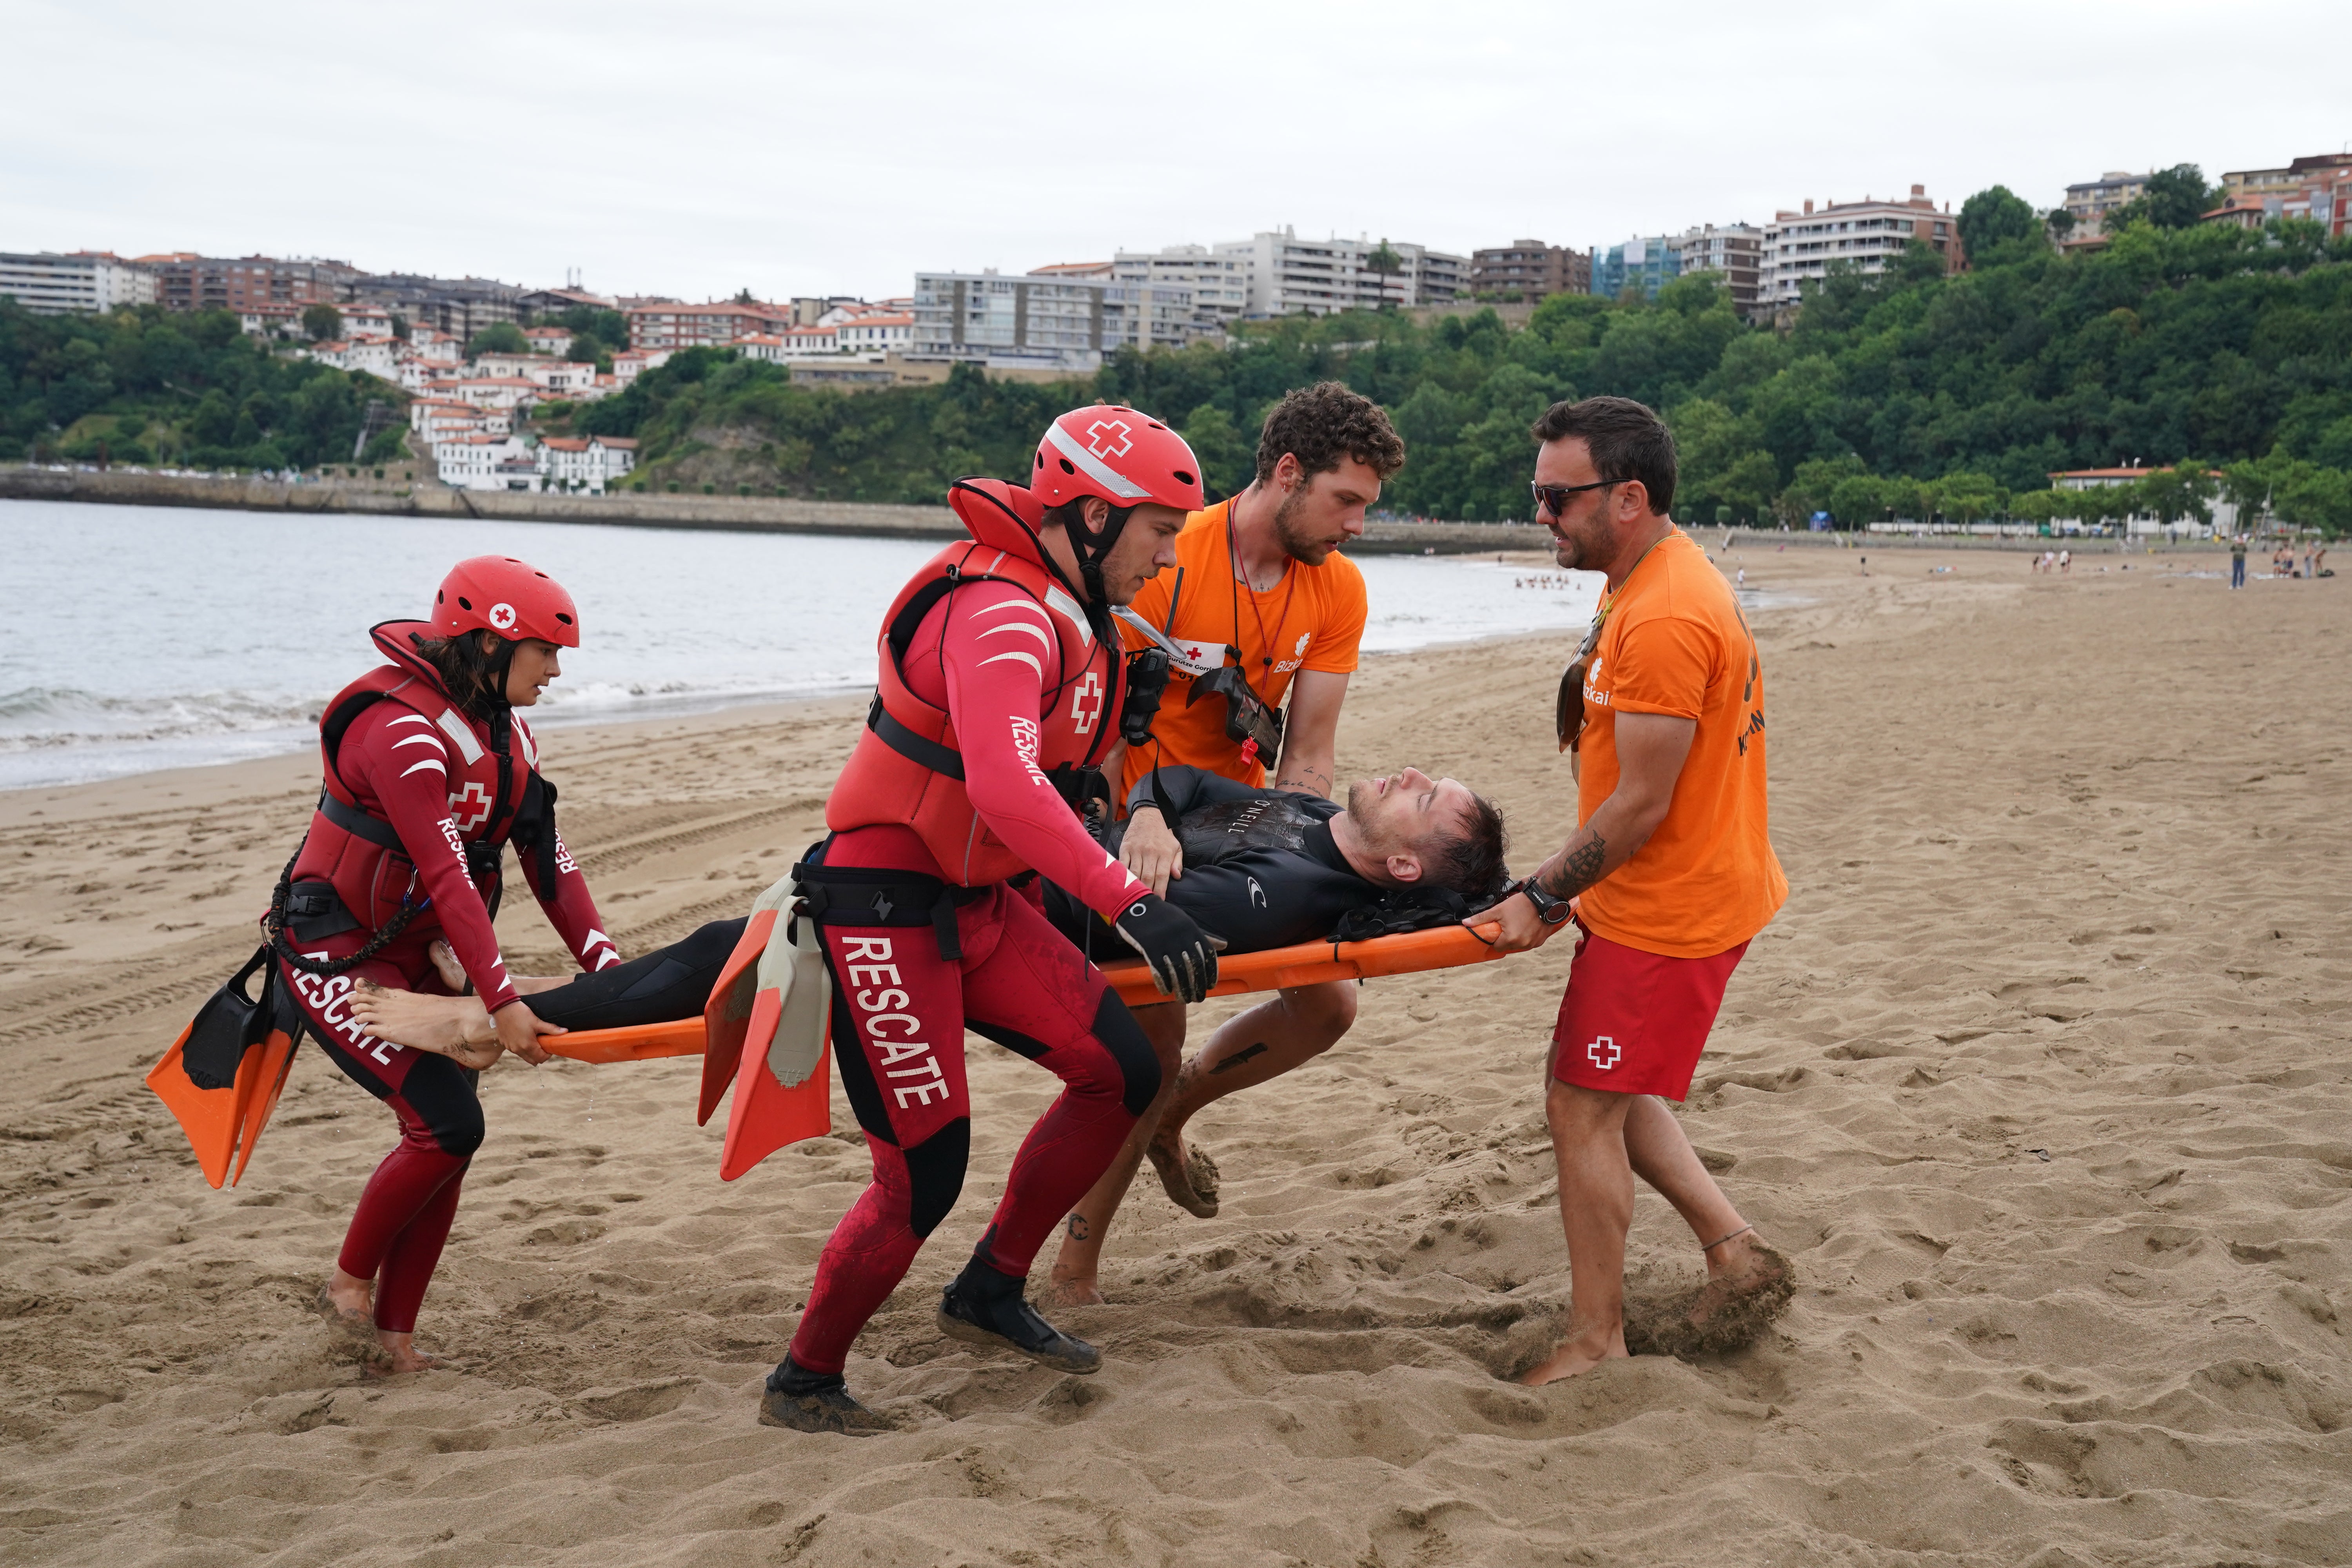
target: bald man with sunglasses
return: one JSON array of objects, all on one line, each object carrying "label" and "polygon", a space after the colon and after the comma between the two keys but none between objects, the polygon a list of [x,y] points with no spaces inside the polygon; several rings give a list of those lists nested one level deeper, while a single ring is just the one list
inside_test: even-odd
[{"label": "bald man with sunglasses", "polygon": [[1669,517],[1676,474],[1673,437],[1653,410],[1628,399],[1556,404],[1535,425],[1537,517],[1553,532],[1559,566],[1604,573],[1608,585],[1593,625],[1562,681],[1558,715],[1561,749],[1576,751],[1580,826],[1516,892],[1465,923],[1499,922],[1504,950],[1537,948],[1572,921],[1579,937],[1553,1037],[1546,1107],[1559,1176],[1559,1195],[1573,1272],[1569,1335],[1521,1381],[1551,1383],[1624,1354],[1622,1258],[1638,1174],[1675,1205],[1699,1240],[1708,1280],[1664,1340],[1704,1344],[1731,1321],[1769,1318],[1791,1291],[1788,1263],[1762,1242],[1706,1172],[1662,1099],[1684,1100],[1733,969],[1785,899],[1787,886],[1767,835],[1763,679],[1755,645],[1721,573]]}]

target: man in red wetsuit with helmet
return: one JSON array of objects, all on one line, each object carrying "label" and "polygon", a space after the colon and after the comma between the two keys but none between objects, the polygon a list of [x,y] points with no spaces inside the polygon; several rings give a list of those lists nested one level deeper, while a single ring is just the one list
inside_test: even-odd
[{"label": "man in red wetsuit with helmet", "polygon": [[1026,488],[984,479],[958,481],[948,500],[972,536],[937,556],[900,591],[881,630],[878,690],[866,726],[826,805],[827,838],[796,868],[802,917],[816,921],[835,990],[831,1039],[845,1089],[871,1149],[875,1179],[832,1234],[788,1354],[768,1380],[761,1421],[807,1431],[855,1431],[889,1425],[847,1394],[842,1374],[850,1345],[958,1199],[970,1146],[970,1107],[961,1043],[967,1027],[1057,1074],[1066,1087],[1016,1152],[997,1211],[938,1310],[942,1331],[1076,1373],[1096,1371],[1098,1352],[1046,1323],[1024,1300],[1024,1281],[1040,1244],[1104,1170],[1158,1089],[1152,1047],[1114,990],[1041,911],[1035,871],[1099,913],[1150,963],[1163,993],[1194,1002],[1215,983],[1215,942],[1090,838],[1076,812],[1108,795],[1096,765],[1118,734],[1124,653],[1108,615],[1173,559],[1172,539],[1204,500],[1194,455],[1176,433],[1135,409],[1100,405],[1061,416],[1045,434]]},{"label": "man in red wetsuit with helmet", "polygon": [[505,845],[515,844],[528,885],[583,970],[594,972],[620,963],[577,866],[554,826],[555,789],[539,774],[536,741],[520,714],[560,672],[558,648],[580,646],[572,598],[547,574],[509,556],[461,561],[438,589],[430,620],[384,622],[371,633],[386,663],[351,683],[328,704],[320,721],[325,785],[303,843],[282,878],[264,928],[310,1032],[338,1068],[394,1111],[402,1139],[368,1179],[320,1305],[331,1319],[363,1337],[372,1326],[389,1370],[401,1373],[434,1364],[412,1347],[415,1317],[454,1218],[465,1172],[486,1131],[473,1071],[449,1058],[369,1036],[351,1012],[354,984],[446,994],[427,949],[444,938],[496,1023],[499,1044],[533,1064],[546,1060],[541,1024],[509,982],[492,925]]}]

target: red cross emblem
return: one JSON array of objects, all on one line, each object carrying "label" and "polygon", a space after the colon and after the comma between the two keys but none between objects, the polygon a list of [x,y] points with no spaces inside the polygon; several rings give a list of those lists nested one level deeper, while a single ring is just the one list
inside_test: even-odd
[{"label": "red cross emblem", "polygon": [[473,831],[486,822],[492,809],[493,801],[489,790],[479,781],[469,781],[462,792],[452,794],[448,798],[448,808],[452,817],[461,833]]},{"label": "red cross emblem", "polygon": [[1087,427],[1087,435],[1089,452],[1098,457],[1123,457],[1131,449],[1133,443],[1130,425],[1123,419],[1108,421],[1098,420]]},{"label": "red cross emblem", "polygon": [[1602,1070],[1612,1070],[1621,1058],[1622,1052],[1611,1037],[1602,1035],[1585,1047],[1588,1058]]},{"label": "red cross emblem", "polygon": [[1076,688],[1070,713],[1076,732],[1082,735],[1088,733],[1102,711],[1105,690],[1098,674],[1090,669]]}]

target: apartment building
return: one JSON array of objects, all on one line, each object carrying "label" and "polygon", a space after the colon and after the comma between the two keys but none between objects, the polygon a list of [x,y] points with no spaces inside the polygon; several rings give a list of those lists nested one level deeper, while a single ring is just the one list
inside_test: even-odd
[{"label": "apartment building", "polygon": [[979,273],[919,273],[914,279],[912,354],[1008,368],[1036,368],[1084,373],[1098,370],[1106,346],[1116,347],[1126,332],[1105,327],[1111,283],[1102,279],[1006,276],[988,268]]},{"label": "apartment building", "polygon": [[1719,226],[1711,224],[1693,226],[1674,241],[1679,276],[1706,271],[1721,275],[1736,310],[1744,317],[1756,313],[1758,304],[1764,230],[1743,223]]},{"label": "apartment building", "polygon": [[433,450],[440,482],[452,488],[538,492],[545,482],[538,458],[528,437],[477,434],[455,437],[434,445]]},{"label": "apartment building", "polygon": [[1593,253],[1591,292],[1606,299],[1618,299],[1630,289],[1653,300],[1666,282],[1679,275],[1681,262],[1676,239],[1670,236],[1634,237],[1622,243]]},{"label": "apartment building", "polygon": [[[1323,241],[1301,240],[1290,225],[1280,230],[1262,232],[1246,240],[1222,242],[1213,247],[1215,257],[1242,261],[1249,298],[1245,316],[1261,319],[1291,314],[1326,314],[1347,310],[1442,304],[1467,294],[1469,279],[1469,259],[1412,243],[1333,237]],[[1393,258],[1393,269],[1375,268],[1373,261]]]},{"label": "apartment building", "polygon": [[2305,218],[2318,222],[2331,237],[2344,236],[2352,218],[2352,153],[2298,157],[2284,168],[2227,172],[2222,176],[2223,198],[2220,205],[2203,215],[2204,222],[2225,222],[2256,229],[2275,217]]},{"label": "apartment building", "polygon": [[634,348],[616,353],[614,356],[614,374],[617,385],[625,390],[640,374],[666,363],[676,351],[669,349],[646,349]]},{"label": "apartment building", "polygon": [[1817,210],[1810,198],[1796,211],[1780,211],[1765,228],[1759,266],[1758,311],[1770,311],[1800,305],[1803,283],[1821,281],[1832,265],[1842,263],[1863,274],[1877,274],[1914,239],[1939,252],[1947,270],[1958,270],[1964,259],[1956,225],[1948,209],[1939,210],[1916,184],[1908,198],[1828,204]]},{"label": "apartment building", "polygon": [[1126,286],[1186,290],[1192,300],[1192,316],[1184,341],[1205,337],[1222,337],[1233,321],[1246,314],[1249,305],[1247,261],[1239,256],[1219,255],[1204,245],[1174,245],[1157,251],[1118,251],[1105,274]]},{"label": "apartment building", "polygon": [[878,362],[887,353],[905,353],[911,342],[914,322],[911,311],[866,308],[838,321],[835,327],[840,352]]},{"label": "apartment building", "polygon": [[593,436],[583,437],[547,437],[540,443],[535,456],[546,488],[599,495],[635,468],[637,443],[635,438]]},{"label": "apartment building", "polygon": [[173,310],[227,310],[242,313],[274,307],[299,314],[300,308],[316,303],[340,304],[351,297],[351,286],[363,275],[348,262],[316,258],[215,258],[179,251],[140,258],[135,261],[156,275],[156,301]]},{"label": "apartment building", "polygon": [[1506,246],[1475,250],[1470,260],[1467,287],[1472,296],[1512,301],[1535,301],[1557,293],[1591,293],[1593,257],[1589,253],[1547,244],[1538,239],[1517,239]]},{"label": "apartment building", "polygon": [[388,335],[370,337],[323,341],[314,343],[307,351],[308,357],[344,371],[369,374],[389,382],[397,378],[397,341]]},{"label": "apartment building", "polygon": [[0,295],[14,298],[27,312],[42,314],[106,311],[121,306],[156,302],[156,278],[154,272],[106,252],[69,253],[0,253]]},{"label": "apartment building", "polygon": [[418,275],[389,274],[360,276],[349,284],[348,298],[360,304],[376,306],[415,325],[427,326],[468,342],[479,331],[497,322],[518,322],[526,312],[525,291],[512,285],[484,279],[443,279]]},{"label": "apartment building", "polygon": [[2106,213],[2138,198],[2145,192],[2147,174],[2111,170],[2095,180],[2068,184],[2062,207],[2074,219],[2069,240],[2079,243],[2102,237]]},{"label": "apartment building", "polygon": [[695,305],[668,302],[627,310],[631,347],[680,349],[698,346],[726,346],[754,335],[773,334],[791,323],[790,310],[762,303],[715,302]]}]

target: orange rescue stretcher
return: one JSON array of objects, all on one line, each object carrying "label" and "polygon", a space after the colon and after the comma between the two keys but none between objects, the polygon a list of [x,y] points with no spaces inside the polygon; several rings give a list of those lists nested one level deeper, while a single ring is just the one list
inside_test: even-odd
[{"label": "orange rescue stretcher", "polygon": [[[787,1063],[781,1078],[774,1050],[787,1004],[776,956],[792,952],[783,909],[756,906],[699,1018],[542,1037],[551,1054],[595,1064],[697,1055],[704,1057],[697,1124],[705,1124],[733,1089],[719,1174],[732,1181],[779,1148],[831,1131],[829,1039],[821,1032],[814,1058]],[[286,1079],[295,1044],[283,1028],[271,1030],[237,1060],[234,1083],[200,1089],[181,1067],[190,1031],[185,1028],[147,1079],[186,1130],[206,1179],[216,1188],[239,1178]],[[1488,962],[1504,955],[1489,944],[1497,926],[1448,926],[1351,942],[1318,942],[1221,958],[1214,996],[1438,970]],[[1131,1006],[1166,1001],[1140,960],[1102,965],[1103,974]]]},{"label": "orange rescue stretcher", "polygon": [[[780,1147],[831,1131],[828,1060],[821,1058],[809,1076],[788,1088],[771,1068],[766,1042],[776,1037],[782,1000],[774,986],[749,987],[746,982],[768,952],[783,910],[757,909],[715,985],[703,1018],[545,1037],[541,1043],[553,1054],[586,1062],[607,1063],[698,1054],[705,1057],[698,1124],[706,1123],[730,1086],[735,1089],[721,1160],[721,1179],[733,1180]],[[1220,958],[1215,996],[1444,969],[1488,962],[1504,955],[1489,944],[1498,928],[1488,924],[1473,931],[1455,925],[1350,942],[1318,942]],[[1140,960],[1102,965],[1102,972],[1129,1005],[1165,1002]]]}]

